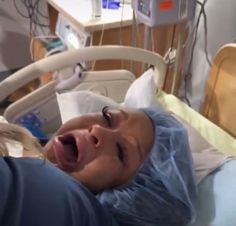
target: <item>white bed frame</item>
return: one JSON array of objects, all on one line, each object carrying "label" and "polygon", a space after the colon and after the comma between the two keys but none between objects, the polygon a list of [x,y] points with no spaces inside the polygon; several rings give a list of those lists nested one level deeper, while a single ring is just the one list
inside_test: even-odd
[{"label": "white bed frame", "polygon": [[18,71],[0,83],[0,101],[1,101],[13,92],[24,85],[33,80],[39,77],[47,72],[54,71],[74,65],[79,62],[85,61],[113,59],[133,60],[143,62],[152,65],[157,68],[161,75],[162,81],[159,81],[159,87],[162,87],[163,83],[163,80],[166,70],[166,65],[163,58],[158,54],[144,49],[125,46],[91,46],[89,47],[81,48],[77,50],[72,50],[57,54],[43,59],[29,65]]},{"label": "white bed frame", "polygon": [[[0,102],[9,95],[24,85],[48,72],[52,72],[75,65],[79,62],[99,60],[109,60],[113,59],[139,61],[154,67],[155,75],[155,83],[156,87],[161,89],[163,86],[167,67],[163,58],[158,54],[144,49],[125,46],[91,46],[75,50],[71,50],[48,57],[33,63],[16,72],[0,83]],[[4,112],[4,117],[10,122],[17,123],[20,117],[30,111],[40,112],[40,118],[47,118],[50,122],[51,127],[47,127],[47,122],[43,130],[49,133],[57,128],[60,122],[58,114],[59,110],[56,101],[56,93],[55,88],[58,83],[55,79],[47,84],[36,90],[10,105]],[[113,99],[118,102],[122,102],[128,88],[136,77],[131,71],[125,70],[110,70],[108,71],[92,71],[86,72],[86,75],[82,83],[78,80],[74,90],[85,90],[85,89],[94,91],[94,79],[99,79],[101,84],[113,92],[104,93],[98,89],[98,92]],[[109,86],[113,83],[113,87]],[[52,109],[49,113],[48,109]]]}]

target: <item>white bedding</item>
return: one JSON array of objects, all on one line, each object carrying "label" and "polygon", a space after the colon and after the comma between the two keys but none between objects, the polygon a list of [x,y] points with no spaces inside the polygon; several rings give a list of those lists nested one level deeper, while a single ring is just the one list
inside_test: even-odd
[{"label": "white bedding", "polygon": [[198,130],[201,135],[212,145],[217,148],[220,152],[229,154],[236,155],[236,140],[230,135],[222,129],[216,125],[188,106],[181,101],[179,99],[172,95],[165,94],[164,92],[160,92],[158,96],[158,100],[164,108],[175,113],[176,114],[180,117],[184,119],[191,124],[194,128]]}]

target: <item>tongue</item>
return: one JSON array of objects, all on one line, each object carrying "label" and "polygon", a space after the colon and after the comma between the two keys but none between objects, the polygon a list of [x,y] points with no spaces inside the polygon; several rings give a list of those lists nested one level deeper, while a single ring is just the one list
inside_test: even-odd
[{"label": "tongue", "polygon": [[64,150],[66,154],[66,158],[69,162],[70,161],[76,162],[78,157],[78,151],[76,147],[74,145],[70,144],[64,144]]}]

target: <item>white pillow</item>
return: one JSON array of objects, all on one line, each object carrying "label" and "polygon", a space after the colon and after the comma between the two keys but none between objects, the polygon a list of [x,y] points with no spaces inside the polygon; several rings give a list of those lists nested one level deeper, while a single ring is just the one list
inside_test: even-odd
[{"label": "white pillow", "polygon": [[[107,97],[100,95],[94,93],[90,91],[72,91],[67,93],[57,94],[57,100],[61,116],[62,123],[64,123],[70,119],[86,113],[93,112],[101,111],[104,106],[120,106],[115,101]],[[155,92],[156,92],[155,74],[154,70],[150,68],[131,84],[125,96],[124,102],[121,105],[126,107],[141,108],[149,107],[158,105]]]},{"label": "white pillow", "polygon": [[94,93],[90,91],[72,91],[67,93],[57,94],[57,100],[61,117],[62,123],[64,123],[70,119],[80,116],[82,114],[96,112],[101,111],[104,106],[119,106],[119,104],[107,97],[100,95]]},{"label": "white pillow", "polygon": [[148,107],[157,106],[156,91],[155,76],[154,76],[156,72],[151,68],[150,68],[132,83],[127,92],[124,101],[122,105],[126,107],[132,107],[141,108]]}]

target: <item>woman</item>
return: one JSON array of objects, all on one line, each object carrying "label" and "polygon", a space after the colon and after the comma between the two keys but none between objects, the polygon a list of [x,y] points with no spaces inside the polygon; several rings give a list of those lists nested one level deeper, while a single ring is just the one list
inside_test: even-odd
[{"label": "woman", "polygon": [[[0,123],[0,148],[1,154],[6,157],[0,158],[0,226],[43,226],[51,226],[49,225],[65,226],[69,225],[76,226],[82,226],[86,225],[91,226],[107,225],[116,226],[117,224],[108,210],[100,204],[91,192],[70,176],[57,168],[52,164],[46,161],[40,152],[42,148],[36,140],[29,132],[21,127],[12,124]],[[7,152],[11,151],[12,143],[14,148],[16,141],[21,142],[25,150],[26,155],[33,155],[37,154],[37,158],[28,157],[18,158],[9,157]]]},{"label": "woman", "polygon": [[106,210],[107,206],[121,225],[140,225],[144,224],[149,225],[184,225],[188,223],[194,215],[194,210],[193,203],[196,192],[191,159],[186,131],[173,117],[168,114],[149,109],[133,110],[123,109],[113,110],[105,107],[101,113],[91,114],[85,115],[71,120],[64,124],[57,132],[50,142],[45,146],[45,155],[47,159],[81,183],[90,191],[95,194]]},{"label": "woman", "polygon": [[105,189],[127,183],[144,161],[146,158],[152,146],[154,138],[154,130],[150,119],[144,112],[140,111],[109,110],[106,106],[101,113],[89,114],[73,119],[64,124],[57,132],[55,136],[47,145],[45,149],[47,159],[54,163],[60,168],[68,173],[80,181],[93,192],[97,193]]}]

